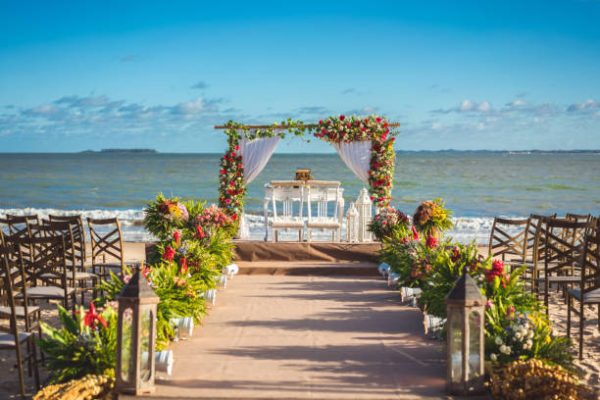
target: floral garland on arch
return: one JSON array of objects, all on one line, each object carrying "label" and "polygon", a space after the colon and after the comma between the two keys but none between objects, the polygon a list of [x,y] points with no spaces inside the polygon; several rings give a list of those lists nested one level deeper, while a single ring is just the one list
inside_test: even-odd
[{"label": "floral garland on arch", "polygon": [[284,139],[287,134],[297,137],[304,137],[305,133],[311,133],[316,137],[330,143],[346,143],[358,141],[371,141],[371,154],[369,176],[369,192],[374,203],[379,207],[387,207],[391,200],[391,194],[393,183],[395,152],[393,146],[397,132],[393,131],[385,118],[375,115],[364,117],[340,115],[321,120],[318,125],[306,125],[301,121],[291,119],[258,129],[232,121],[227,122],[224,126],[228,147],[226,152],[221,159],[219,175],[219,206],[224,209],[235,222],[244,210],[244,199],[247,191],[244,181],[244,167],[239,145],[242,138],[250,140],[278,136]]},{"label": "floral garland on arch", "polygon": [[315,133],[315,136],[330,143],[345,143],[370,140],[372,144],[369,177],[369,192],[372,200],[379,208],[389,206],[393,184],[395,155],[394,144],[396,132],[391,130],[389,122],[385,118],[375,115],[364,117],[339,115],[339,117],[331,117],[319,121],[319,127]]},{"label": "floral garland on arch", "polygon": [[244,170],[242,157],[238,150],[240,150],[239,143],[242,138],[250,140],[278,136],[282,138],[286,137],[286,132],[298,137],[302,137],[307,129],[303,122],[289,119],[280,123],[275,123],[270,127],[259,129],[252,129],[247,125],[242,124],[230,121],[225,124],[225,133],[228,137],[228,149],[221,159],[219,175],[220,186],[219,193],[219,206],[224,209],[235,222],[243,211],[244,204],[244,200],[247,190],[244,181]]}]

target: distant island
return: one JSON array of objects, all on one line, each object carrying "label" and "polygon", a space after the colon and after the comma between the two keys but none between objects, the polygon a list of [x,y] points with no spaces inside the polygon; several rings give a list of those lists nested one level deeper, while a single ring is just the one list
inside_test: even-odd
[{"label": "distant island", "polygon": [[88,150],[80,152],[82,153],[137,153],[150,154],[154,154],[159,153],[154,149],[138,149],[134,148],[128,149],[115,148],[111,148],[109,149],[101,149],[100,151]]}]

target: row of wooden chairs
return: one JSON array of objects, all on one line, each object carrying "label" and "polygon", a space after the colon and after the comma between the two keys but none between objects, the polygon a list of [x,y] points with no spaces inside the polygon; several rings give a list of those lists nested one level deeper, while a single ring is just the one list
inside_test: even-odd
[{"label": "row of wooden chairs", "polygon": [[579,315],[579,358],[583,356],[583,330],[585,318],[584,305],[598,305],[598,326],[600,330],[600,219],[591,215],[568,214],[560,218],[555,214],[549,216],[533,215],[525,219],[517,219],[495,218],[492,228],[488,248],[489,256],[502,258],[510,267],[527,266],[525,277],[528,285],[534,293],[542,297],[548,314],[550,291],[555,288],[563,293],[568,306],[567,333],[570,338],[571,324],[571,313]]},{"label": "row of wooden chairs", "polygon": [[35,375],[36,388],[40,386],[34,335],[42,336],[39,322],[41,317],[40,301],[60,301],[65,308],[74,307],[79,293],[83,304],[87,292],[96,298],[96,287],[101,279],[106,279],[111,269],[120,274],[124,265],[123,244],[119,221],[115,219],[87,219],[92,253],[88,256],[83,222],[81,216],[50,216],[46,219],[41,220],[36,216],[8,216],[0,220],[0,318],[8,320],[8,328],[0,326],[0,330],[4,331],[0,337],[0,350],[14,350],[16,355],[21,395],[25,395],[24,375],[23,364],[27,363],[29,375]]}]

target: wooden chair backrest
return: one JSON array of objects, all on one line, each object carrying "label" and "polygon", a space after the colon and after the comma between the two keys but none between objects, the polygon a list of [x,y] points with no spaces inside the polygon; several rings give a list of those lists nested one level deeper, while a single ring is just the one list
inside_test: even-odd
[{"label": "wooden chair backrest", "polygon": [[82,219],[80,215],[70,216],[59,216],[49,215],[49,222],[65,222],[70,224],[73,237],[73,248],[76,261],[80,270],[83,270],[87,258],[87,254],[85,232]]},{"label": "wooden chair backrest", "polygon": [[[561,218],[551,218],[546,221],[546,227],[544,237],[544,268],[549,272],[559,272],[566,269],[573,271],[574,267],[578,263],[584,247],[584,235],[576,235],[577,231],[585,232],[589,222],[583,222],[573,221]],[[579,240],[571,240],[575,236],[583,238]]]},{"label": "wooden chair backrest", "polygon": [[80,265],[80,261],[78,258],[79,251],[78,253],[77,243],[74,232],[74,224],[67,222],[61,222],[45,220],[42,220],[42,228],[45,232],[46,236],[51,237],[62,236],[64,244],[64,254],[66,266],[68,267],[68,275],[74,282],[75,278],[75,273]]},{"label": "wooden chair backrest", "polygon": [[[571,221],[584,222],[590,223],[592,216],[589,214],[585,215],[581,214],[567,213],[564,218]],[[585,235],[586,231],[576,230],[571,231],[564,231],[565,239],[569,239],[573,241],[583,241],[584,239],[583,235]],[[571,235],[569,238],[569,234]]]},{"label": "wooden chair backrest", "polygon": [[[10,309],[9,324],[9,332],[15,337],[15,347],[17,351],[17,358],[20,363],[21,358],[19,342],[19,327],[17,321],[17,314],[15,308],[15,292],[13,289],[13,280],[15,275],[12,271],[10,260],[11,255],[13,252],[10,246],[0,245],[0,276],[3,283],[3,288],[6,293],[6,301]],[[26,331],[29,327],[29,323],[26,320]],[[25,301],[23,306],[27,308],[27,302]]]},{"label": "wooden chair backrest", "polygon": [[[117,218],[103,219],[93,219],[89,218],[87,219],[91,242],[92,256],[92,262],[106,262],[106,257],[111,257],[115,259],[123,265],[124,264],[123,247],[123,243],[120,224]],[[103,228],[108,232],[102,232]],[[102,257],[102,261],[97,259]]]},{"label": "wooden chair backrest", "polygon": [[527,255],[528,231],[530,222],[530,218],[522,219],[509,219],[498,217],[494,218],[488,246],[488,255],[494,257],[500,256],[504,261],[507,255],[515,256],[520,261],[524,261]]},{"label": "wooden chair backrest", "polygon": [[[314,217],[312,207],[313,209],[313,204],[316,204],[317,218],[338,218],[338,206],[339,208],[341,194],[339,188],[335,187],[308,187],[308,196],[307,194],[308,204],[307,209],[309,222]],[[331,217],[329,214],[329,204],[333,202],[333,212]]]},{"label": "wooden chair backrest", "polygon": [[7,214],[6,219],[8,221],[8,225],[9,235],[30,236],[29,228],[33,225],[39,225],[39,220],[37,215],[18,216],[12,215]]},{"label": "wooden chair backrest", "polygon": [[[288,219],[297,217],[302,219],[304,204],[304,192],[306,189],[302,186],[298,187],[278,186],[273,186],[272,189],[271,201],[274,220],[281,219]],[[281,203],[281,208],[279,207],[279,203]]]},{"label": "wooden chair backrest", "polygon": [[[16,295],[19,294],[22,296],[18,303],[24,308],[24,315],[29,315],[28,312],[29,303],[27,295],[27,280],[24,270],[19,263],[15,260],[13,256],[16,251],[11,243],[4,245],[0,245],[0,280],[3,285],[4,294],[3,303],[8,305],[11,310],[11,317],[16,314],[14,308],[17,304]],[[24,322],[26,331],[29,331],[31,320],[25,317]]]},{"label": "wooden chair backrest", "polygon": [[[32,285],[36,285],[40,282],[55,286],[57,285],[57,279],[60,280],[59,286],[65,289],[65,299],[67,296],[67,269],[65,260],[64,241],[62,236],[49,236],[43,237],[16,237],[11,240],[12,244],[19,250],[19,256],[18,258],[19,266],[24,272],[24,277],[27,282]],[[45,274],[53,274],[49,277]],[[28,249],[34,250],[29,253]]]},{"label": "wooden chair backrest", "polygon": [[537,214],[531,214],[529,218],[530,222],[529,223],[527,235],[527,245],[528,251],[527,256],[528,260],[534,264],[535,268],[537,268],[538,263],[543,262],[544,256],[544,240],[547,220],[556,217],[556,214],[546,216]]},{"label": "wooden chair backrest", "polygon": [[584,250],[581,257],[581,280],[580,287],[583,294],[591,291],[600,289],[600,225],[597,219],[589,229],[585,239]]}]

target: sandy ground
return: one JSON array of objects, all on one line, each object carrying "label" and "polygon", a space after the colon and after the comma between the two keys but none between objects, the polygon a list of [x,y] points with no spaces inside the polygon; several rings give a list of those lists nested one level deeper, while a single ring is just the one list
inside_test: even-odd
[{"label": "sandy ground", "polygon": [[[600,397],[600,328],[598,324],[598,306],[590,306],[584,308],[586,318],[584,326],[584,341],[583,360],[578,360],[578,350],[573,351],[575,358],[577,367],[582,375],[582,380],[588,387],[597,389],[599,399]],[[562,336],[566,336],[567,321],[567,307],[566,302],[559,293],[553,292],[551,296],[549,311],[550,317],[555,334]],[[571,329],[571,335],[574,349],[578,349],[579,343],[579,317],[572,314]]]}]

